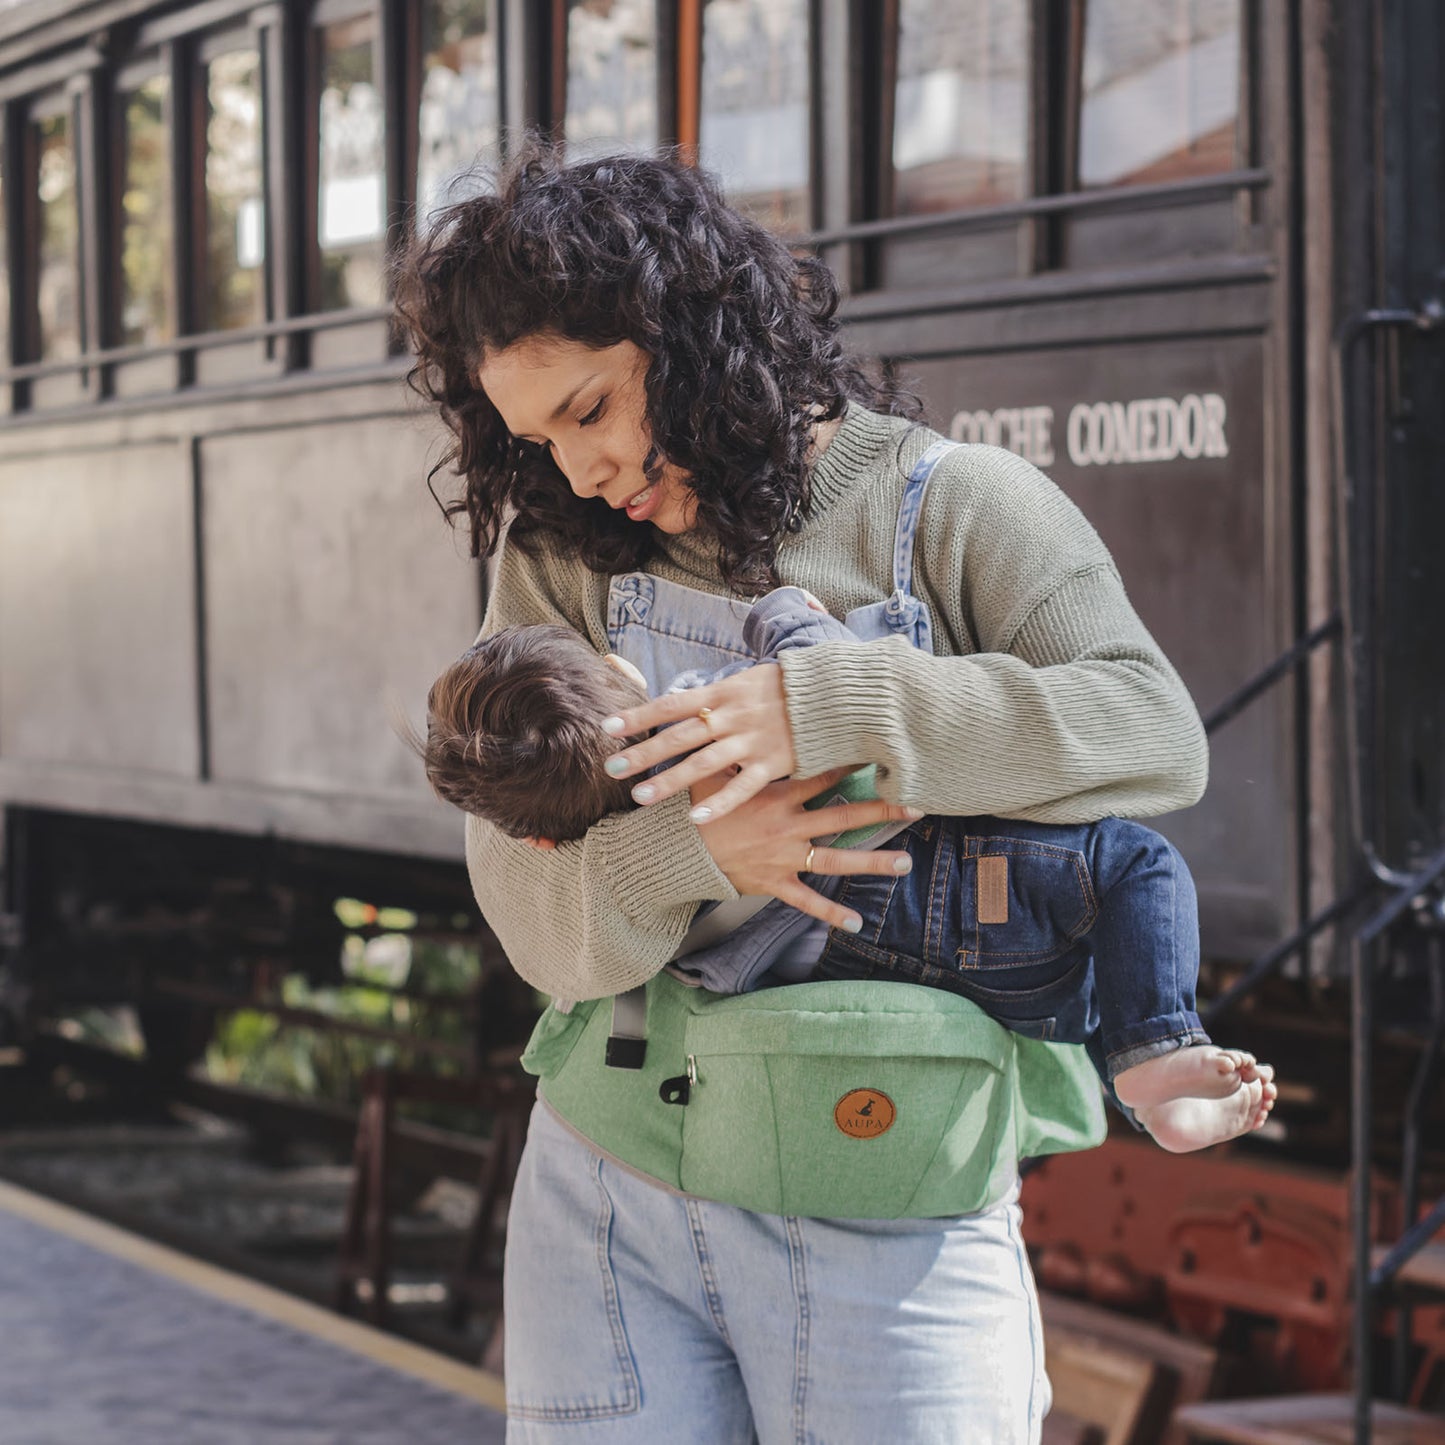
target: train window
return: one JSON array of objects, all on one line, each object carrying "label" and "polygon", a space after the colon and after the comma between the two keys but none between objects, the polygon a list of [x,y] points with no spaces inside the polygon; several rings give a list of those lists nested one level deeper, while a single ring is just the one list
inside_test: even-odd
[{"label": "train window", "polygon": [[804,232],[812,226],[811,168],[809,0],[704,0],[699,149],[701,162],[722,174],[731,202],[768,226],[784,232]]},{"label": "train window", "polygon": [[321,310],[380,306],[384,299],[384,106],[377,81],[376,14],[370,11],[321,28],[321,73],[319,141],[319,242],[321,250]]},{"label": "train window", "polygon": [[63,101],[55,110],[36,113],[31,122],[36,159],[36,193],[39,217],[37,288],[39,359],[45,361],[76,357],[81,351],[81,324],[79,304],[79,239],[74,140],[68,107]]},{"label": "train window", "polygon": [[656,7],[652,0],[569,0],[566,13],[566,100],[564,130],[570,159],[578,159],[617,150],[651,150],[659,141]]},{"label": "train window", "polygon": [[1084,187],[1165,182],[1232,169],[1235,164],[1236,121],[1239,109],[1240,0],[1088,0],[1085,16],[1078,167],[1079,184]]},{"label": "train window", "polygon": [[499,134],[499,63],[496,7],[493,0],[427,0],[423,12],[423,73],[418,123],[417,211],[423,219],[439,206],[462,198],[476,188],[465,180],[480,160],[495,160]]},{"label": "train window", "polygon": [[1029,0],[900,0],[892,154],[895,215],[908,215],[1021,199],[1027,192],[1030,52]]},{"label": "train window", "polygon": [[249,37],[238,37],[233,47],[211,51],[201,73],[206,105],[205,155],[206,213],[204,328],[222,330],[259,324],[266,320],[264,272],[266,230],[263,187],[261,61],[259,51]]},{"label": "train window", "polygon": [[146,345],[171,338],[175,333],[173,294],[174,256],[172,240],[169,141],[169,77],[157,73],[119,91],[123,142],[123,165],[121,195],[121,344]]}]

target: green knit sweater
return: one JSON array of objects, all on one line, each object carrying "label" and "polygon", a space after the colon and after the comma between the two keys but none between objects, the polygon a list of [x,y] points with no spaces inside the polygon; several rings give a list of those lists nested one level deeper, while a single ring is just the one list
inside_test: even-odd
[{"label": "green knit sweater", "polygon": [[[828,643],[781,657],[789,718],[802,778],[844,765],[878,764],[881,795],[939,815],[995,814],[1051,822],[1086,822],[1109,816],[1146,816],[1192,805],[1205,788],[1208,755],[1200,721],[1186,690],[1132,609],[1110,556],[1073,504],[1031,464],[1002,449],[970,445],[948,454],[932,474],[919,529],[912,583],[932,614],[934,656],[894,643]],[[690,819],[686,792],[660,804],[606,817],[581,838],[544,853],[469,816],[465,851],[477,900],[517,971],[535,987],[565,1000],[608,996],[647,981],[671,958],[701,901],[736,897]],[[813,508],[802,533],[783,538],[776,565],[781,581],[813,592],[836,617],[890,594],[894,526],[907,473],[937,434],[854,406],[813,471]],[[607,578],[570,559],[527,555],[504,545],[483,633],[513,624],[566,623],[606,651]],[[660,537],[648,570],[662,578],[713,593],[725,592],[708,536]]]}]

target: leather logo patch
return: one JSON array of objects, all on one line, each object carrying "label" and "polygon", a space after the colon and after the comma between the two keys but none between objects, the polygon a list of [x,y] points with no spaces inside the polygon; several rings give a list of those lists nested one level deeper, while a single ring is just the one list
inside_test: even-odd
[{"label": "leather logo patch", "polygon": [[976,879],[976,903],[977,919],[980,924],[1008,924],[1009,918],[1008,857],[1003,855],[986,855],[978,859]]},{"label": "leather logo patch", "polygon": [[892,1126],[896,1117],[896,1108],[888,1096],[875,1089],[858,1088],[844,1095],[835,1106],[834,1115],[836,1126],[849,1138],[866,1139],[880,1136]]}]

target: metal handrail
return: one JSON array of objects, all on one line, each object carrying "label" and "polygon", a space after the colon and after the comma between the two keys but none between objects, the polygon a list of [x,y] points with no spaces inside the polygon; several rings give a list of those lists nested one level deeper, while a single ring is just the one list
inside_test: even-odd
[{"label": "metal handrail", "polygon": [[393,312],[389,306],[313,313],[302,316],[279,319],[248,327],[192,333],[140,345],[102,349],[51,361],[26,363],[0,370],[0,386],[140,361],[220,349],[326,329],[339,329],[392,319]]},{"label": "metal handrail", "polygon": [[1206,735],[1211,734],[1242,711],[1275,683],[1303,661],[1319,646],[1343,635],[1343,616],[1337,611],[1305,635],[1202,719]]},{"label": "metal handrail", "polygon": [[1031,197],[1018,201],[927,214],[865,221],[781,238],[788,246],[813,248],[856,241],[914,235],[936,230],[971,231],[991,229],[1018,221],[1059,214],[1096,212],[1118,209],[1150,208],[1177,200],[1193,200],[1245,190],[1263,189],[1272,182],[1268,169],[1247,168],[1181,181],[1135,186],[1120,186]]}]

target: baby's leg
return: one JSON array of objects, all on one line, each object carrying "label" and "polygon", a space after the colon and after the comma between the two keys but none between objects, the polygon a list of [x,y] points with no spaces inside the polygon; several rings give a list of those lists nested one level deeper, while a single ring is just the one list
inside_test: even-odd
[{"label": "baby's leg", "polygon": [[1198,911],[1194,885],[1182,857],[1162,836],[1133,822],[1110,820],[1097,826],[1093,861],[1100,902],[1092,936],[1103,1045],[1115,1094],[1168,1149],[1198,1149],[1259,1127],[1274,1104],[1273,1072],[1248,1053],[1211,1044],[1198,1017],[1195,994],[1199,963]]},{"label": "baby's leg", "polygon": [[1277,1094],[1271,1067],[1250,1063],[1248,1075],[1235,1091],[1227,1096],[1210,1098],[1186,1097],[1135,1109],[1136,1117],[1160,1146],[1171,1152],[1183,1153],[1196,1151],[1254,1131],[1265,1123],[1274,1105]]}]

